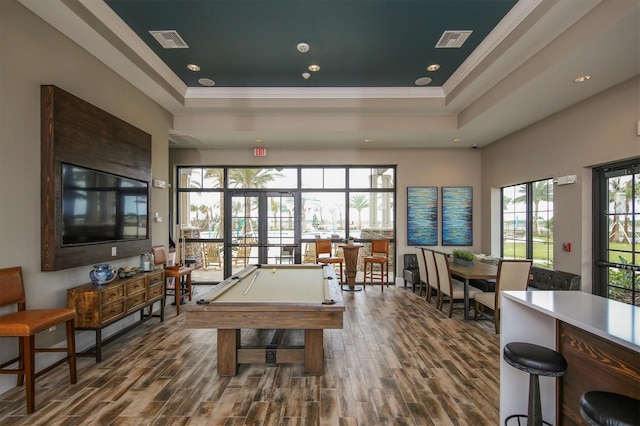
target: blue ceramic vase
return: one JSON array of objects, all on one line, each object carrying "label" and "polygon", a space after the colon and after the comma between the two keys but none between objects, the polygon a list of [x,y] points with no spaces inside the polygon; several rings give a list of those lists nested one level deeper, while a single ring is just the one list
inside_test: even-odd
[{"label": "blue ceramic vase", "polygon": [[92,282],[97,285],[103,285],[108,283],[114,280],[116,276],[116,271],[111,265],[107,264],[98,264],[94,265],[94,269],[90,271],[89,275]]}]

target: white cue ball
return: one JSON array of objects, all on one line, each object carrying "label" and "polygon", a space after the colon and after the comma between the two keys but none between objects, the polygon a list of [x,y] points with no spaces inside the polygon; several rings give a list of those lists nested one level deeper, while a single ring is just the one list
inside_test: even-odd
[{"label": "white cue ball", "polygon": [[274,273],[276,273],[276,269],[274,267],[272,270],[272,273],[276,274]]}]

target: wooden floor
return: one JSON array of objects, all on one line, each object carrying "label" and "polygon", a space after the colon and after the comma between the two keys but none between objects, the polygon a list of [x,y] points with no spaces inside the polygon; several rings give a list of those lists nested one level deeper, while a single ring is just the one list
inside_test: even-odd
[{"label": "wooden floor", "polygon": [[[320,377],[304,376],[301,365],[295,364],[276,366],[242,365],[236,377],[219,377],[216,372],[216,330],[189,330],[184,327],[184,313],[176,318],[175,307],[167,306],[165,323],[152,319],[104,347],[103,362],[96,364],[93,358],[78,358],[78,384],[69,385],[66,364],[37,379],[36,386],[36,413],[26,415],[23,387],[0,394],[0,425],[298,425],[497,425],[499,417],[499,340],[490,321],[464,321],[458,309],[451,320],[406,287],[390,287],[383,292],[376,286],[359,293],[344,293],[346,309],[344,330],[325,330],[325,375]],[[261,332],[245,331],[242,338],[261,337]]]}]

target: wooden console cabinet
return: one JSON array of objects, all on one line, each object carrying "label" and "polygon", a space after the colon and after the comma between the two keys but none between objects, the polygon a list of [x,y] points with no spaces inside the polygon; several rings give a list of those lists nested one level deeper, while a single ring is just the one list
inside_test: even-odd
[{"label": "wooden console cabinet", "polygon": [[[117,278],[112,282],[105,285],[97,285],[90,283],[75,287],[67,290],[67,306],[76,310],[75,329],[80,330],[95,330],[96,346],[79,355],[95,355],[97,363],[102,359],[102,344],[118,336],[153,316],[159,316],[161,323],[164,319],[164,270],[156,270],[151,272],[137,274],[131,277],[121,279]],[[110,337],[103,343],[102,334],[103,328],[136,312],[140,312],[140,320]],[[156,302],[160,302],[161,306],[159,315],[152,315],[152,305]],[[149,315],[143,312],[149,306]]]}]

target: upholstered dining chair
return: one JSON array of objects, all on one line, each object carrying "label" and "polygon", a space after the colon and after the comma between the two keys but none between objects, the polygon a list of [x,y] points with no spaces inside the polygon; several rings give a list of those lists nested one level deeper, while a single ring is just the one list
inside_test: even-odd
[{"label": "upholstered dining chair", "polygon": [[418,264],[419,280],[418,284],[420,288],[419,289],[419,296],[422,296],[423,289],[429,285],[427,284],[428,280],[426,266],[425,261],[425,257],[423,253],[423,249],[420,247],[416,247],[415,250]]},{"label": "upholstered dining chair", "polygon": [[316,263],[327,264],[336,265],[334,264],[339,264],[340,285],[342,285],[343,281],[343,268],[344,258],[342,257],[334,256],[332,252],[332,245],[331,240],[327,239],[316,239],[315,242],[316,259]]},{"label": "upholstered dining chair", "polygon": [[383,292],[385,281],[388,288],[389,284],[388,276],[389,270],[389,239],[379,239],[371,241],[371,253],[369,256],[365,256],[363,260],[364,268],[364,278],[363,287],[366,288],[366,282],[369,277],[372,283],[375,275],[374,265],[380,265],[379,276],[381,284],[381,289]]},{"label": "upholstered dining chair", "polygon": [[[180,315],[180,305],[183,298],[187,296],[189,300],[192,300],[192,281],[191,274],[193,270],[192,268],[180,265],[172,266],[167,266],[167,254],[164,246],[153,246],[152,250],[155,265],[163,265],[165,273],[165,306],[167,296],[174,296],[176,308],[176,314]],[[173,285],[171,285],[170,278],[173,278]]]},{"label": "upholstered dining chair", "polygon": [[479,309],[484,315],[484,309],[488,308],[493,311],[493,315],[495,326],[495,331],[498,335],[500,327],[500,292],[506,290],[523,291],[527,289],[530,272],[532,264],[532,260],[520,260],[511,259],[499,261],[495,288],[495,292],[484,292],[475,296],[475,305],[474,320],[477,320]]},{"label": "upholstered dining chair", "polygon": [[438,301],[439,299],[440,288],[438,274],[434,256],[434,251],[430,249],[423,249],[427,273],[427,294],[426,299],[429,303],[435,290],[436,299],[434,300]]},{"label": "upholstered dining chair", "polygon": [[[449,304],[449,310],[448,317],[451,318],[452,316],[454,301],[459,300],[464,300],[464,283],[451,277],[447,254],[440,252],[434,251],[434,257],[439,281],[438,304],[437,306],[440,311],[443,305],[444,297],[447,297]],[[476,294],[481,292],[480,290],[470,286],[468,289],[468,294],[469,300],[474,299]]]},{"label": "upholstered dining chair", "polygon": [[[19,348],[18,357],[10,360],[0,365],[0,374],[18,374],[17,387],[25,384],[27,413],[35,412],[35,378],[66,362],[69,364],[70,384],[77,382],[76,368],[75,335],[74,327],[76,311],[72,308],[27,309],[23,279],[21,267],[0,268],[0,307],[17,305],[17,311],[0,316],[0,337],[18,337]],[[35,348],[35,335],[50,328],[63,323],[66,325],[66,337],[67,343],[65,348]],[[66,353],[65,357],[35,373],[35,356],[36,352],[62,352]],[[16,362],[18,368],[4,368]]]}]

